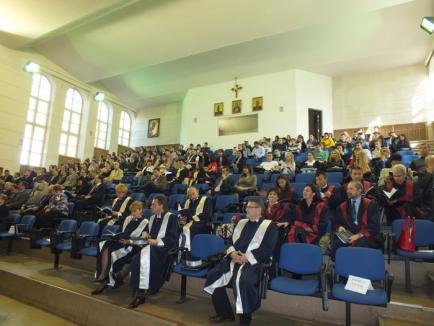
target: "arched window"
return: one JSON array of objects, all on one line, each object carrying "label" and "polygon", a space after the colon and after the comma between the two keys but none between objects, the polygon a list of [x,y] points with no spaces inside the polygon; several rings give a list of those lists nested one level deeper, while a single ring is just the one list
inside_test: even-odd
[{"label": "arched window", "polygon": [[66,155],[72,157],[76,157],[77,153],[79,135],[81,119],[81,115],[83,106],[83,98],[77,90],[71,88],[67,90],[66,96],[65,107],[63,118],[62,130],[60,138],[59,153],[61,155]]},{"label": "arched window", "polygon": [[120,126],[119,131],[118,144],[129,147],[131,128],[131,118],[130,116],[127,112],[123,111],[121,112],[120,121]]},{"label": "arched window", "polygon": [[48,79],[44,76],[40,74],[33,74],[32,88],[30,97],[22,146],[21,150],[20,163],[24,165],[41,166],[44,149],[45,139],[49,109],[51,97],[52,87]]},{"label": "arched window", "polygon": [[96,127],[95,142],[96,147],[104,149],[108,149],[109,141],[109,124],[110,118],[109,114],[110,114],[108,106],[104,101],[99,102],[98,110]]}]

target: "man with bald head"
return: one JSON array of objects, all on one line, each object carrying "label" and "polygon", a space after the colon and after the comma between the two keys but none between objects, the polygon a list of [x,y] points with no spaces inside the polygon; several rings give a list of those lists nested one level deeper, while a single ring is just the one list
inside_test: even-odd
[{"label": "man with bald head", "polygon": [[380,235],[379,208],[375,201],[362,197],[364,189],[362,183],[358,181],[350,181],[347,187],[347,200],[339,205],[336,211],[336,231],[340,233],[344,233],[348,231],[352,233],[348,240],[348,243],[344,243],[335,235],[332,243],[331,254],[332,259],[334,259],[337,248],[348,246],[352,246],[374,248],[381,248],[382,244]]},{"label": "man with bald head", "polygon": [[211,199],[206,196],[201,196],[198,189],[193,186],[187,189],[188,198],[185,203],[184,208],[185,215],[180,219],[180,223],[182,226],[183,233],[185,236],[185,246],[188,250],[192,249],[190,245],[194,235],[204,233],[209,233],[207,229],[207,221],[211,219],[212,213],[212,204]]}]

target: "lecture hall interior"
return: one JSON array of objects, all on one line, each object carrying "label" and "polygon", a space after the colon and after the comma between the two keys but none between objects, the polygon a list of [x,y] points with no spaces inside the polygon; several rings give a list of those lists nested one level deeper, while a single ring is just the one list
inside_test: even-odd
[{"label": "lecture hall interior", "polygon": [[434,326],[434,0],[39,0],[2,0],[0,8],[0,325],[235,325],[329,325]]}]

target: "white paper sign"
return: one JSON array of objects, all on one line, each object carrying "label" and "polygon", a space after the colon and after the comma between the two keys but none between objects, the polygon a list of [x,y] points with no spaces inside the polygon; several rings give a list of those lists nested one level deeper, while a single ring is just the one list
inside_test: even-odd
[{"label": "white paper sign", "polygon": [[368,279],[363,278],[350,275],[346,284],[345,289],[351,291],[356,292],[362,294],[366,294],[368,290],[373,290],[373,288],[370,280]]}]

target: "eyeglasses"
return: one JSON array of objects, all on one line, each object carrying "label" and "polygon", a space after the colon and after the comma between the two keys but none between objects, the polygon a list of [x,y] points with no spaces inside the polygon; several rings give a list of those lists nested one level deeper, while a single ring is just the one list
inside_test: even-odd
[{"label": "eyeglasses", "polygon": [[247,210],[249,207],[250,209],[255,208],[261,208],[258,206],[246,206]]}]

